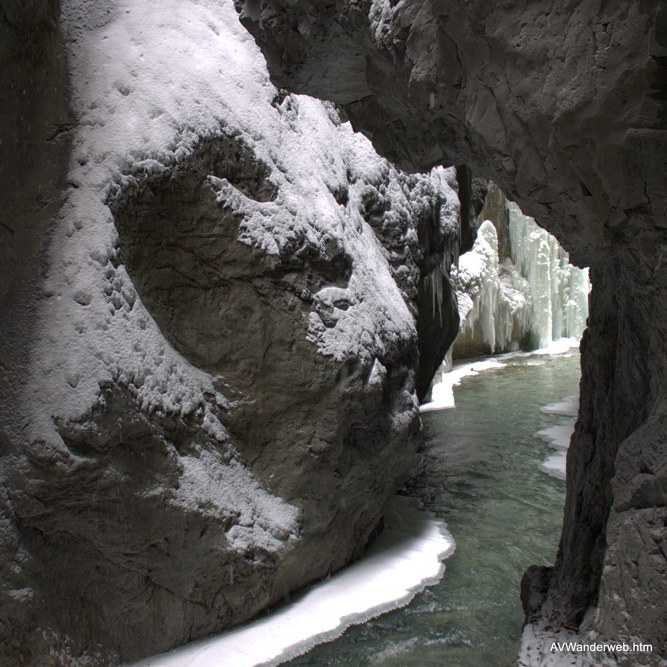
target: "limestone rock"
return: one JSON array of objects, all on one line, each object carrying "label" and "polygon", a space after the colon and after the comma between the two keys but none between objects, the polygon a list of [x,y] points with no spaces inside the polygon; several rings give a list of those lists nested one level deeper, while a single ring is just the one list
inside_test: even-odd
[{"label": "limestone rock", "polygon": [[[298,588],[337,569],[359,555],[381,522],[384,502],[412,469],[418,420],[415,386],[419,363],[419,299],[432,298],[423,281],[455,253],[460,231],[455,171],[438,168],[425,175],[404,174],[376,154],[366,139],[354,133],[333,105],[278,90],[270,83],[261,55],[229,2],[118,0],[110,4],[64,0],[58,21],[58,5],[1,1],[3,92],[13,101],[2,120],[4,218],[1,226],[9,269],[2,278],[2,411],[0,423],[0,655],[6,664],[115,664],[174,647],[244,620]],[[457,323],[448,311],[432,329],[452,336]],[[427,367],[440,363],[429,348]]]}]

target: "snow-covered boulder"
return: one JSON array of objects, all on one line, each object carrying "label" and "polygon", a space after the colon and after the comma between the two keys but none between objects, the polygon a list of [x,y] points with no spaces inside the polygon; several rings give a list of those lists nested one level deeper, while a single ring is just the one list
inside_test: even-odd
[{"label": "snow-covered boulder", "polygon": [[[159,652],[248,618],[307,582],[331,573],[359,555],[381,522],[384,502],[412,467],[418,423],[415,378],[418,362],[418,294],[427,274],[458,242],[458,206],[454,171],[438,168],[429,175],[404,175],[375,154],[368,140],[352,131],[331,104],[283,93],[270,84],[262,55],[239,21],[230,1],[126,0],[104,3],[64,0],[60,21],[55,4],[45,18],[30,5],[1,12],[3,30],[13,39],[1,54],[9,73],[7,95],[16,96],[33,125],[24,129],[19,112],[2,123],[3,137],[24,133],[27,140],[3,143],[27,178],[3,172],[3,189],[13,215],[6,255],[12,260],[2,283],[3,302],[0,533],[0,654],[13,664],[111,662]],[[20,40],[34,40],[39,47],[26,61]],[[40,78],[48,63],[53,77]]]}]

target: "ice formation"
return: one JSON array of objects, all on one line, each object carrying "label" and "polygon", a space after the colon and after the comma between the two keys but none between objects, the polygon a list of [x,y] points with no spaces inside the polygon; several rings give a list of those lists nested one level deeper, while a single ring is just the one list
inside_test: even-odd
[{"label": "ice formation", "polygon": [[545,230],[537,226],[533,219],[524,215],[515,203],[509,202],[509,229],[513,263],[527,281],[532,301],[529,329],[537,347],[543,347],[561,338],[580,338],[585,326],[588,313],[588,295],[590,288],[587,270],[580,269],[570,264],[568,255],[555,238]]},{"label": "ice formation", "polygon": [[497,232],[492,222],[487,220],[482,223],[472,250],[460,257],[458,267],[452,267],[452,281],[457,292],[462,333],[472,332],[475,327],[479,329],[482,339],[492,353],[511,349],[513,343],[523,336],[528,327],[530,315],[530,287],[511,262],[507,261],[500,267],[499,262]]},{"label": "ice formation", "polygon": [[568,416],[573,418],[539,431],[535,434],[555,448],[556,452],[546,458],[540,467],[544,472],[560,479],[565,479],[567,452],[575,426],[575,418],[578,412],[579,401],[577,396],[570,396],[557,403],[550,404],[542,408],[543,413]]},{"label": "ice formation", "polygon": [[452,281],[457,293],[461,323],[458,345],[463,340],[478,342],[477,352],[493,353],[527,347],[532,349],[548,347],[552,342],[565,338],[578,342],[585,326],[587,315],[587,299],[590,288],[587,272],[570,264],[566,253],[553,236],[536,225],[533,219],[522,214],[517,205],[510,202],[508,206],[511,257],[499,258],[498,235],[494,224],[488,219],[481,224],[472,250],[460,257],[458,267],[452,267]]}]

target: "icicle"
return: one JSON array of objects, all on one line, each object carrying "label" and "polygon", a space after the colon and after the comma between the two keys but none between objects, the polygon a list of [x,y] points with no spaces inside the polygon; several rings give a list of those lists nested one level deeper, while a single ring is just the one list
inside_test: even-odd
[{"label": "icicle", "polygon": [[587,272],[569,264],[569,257],[554,237],[536,225],[533,219],[524,215],[516,204],[511,202],[509,206],[509,230],[513,261],[528,282],[533,301],[532,312],[530,318],[530,330],[538,347],[544,347],[561,337],[580,338],[584,328],[587,315],[587,296],[590,289]]},{"label": "icicle", "polygon": [[431,294],[432,304],[432,312],[440,325],[443,321],[443,308],[442,308],[444,297],[443,287],[447,270],[444,263],[438,265],[424,278],[425,288]]},{"label": "icicle", "polygon": [[512,343],[515,322],[522,319],[527,302],[520,290],[526,283],[517,275],[513,275],[504,265],[499,267],[497,232],[491,221],[485,221],[479,228],[476,241],[472,251],[461,256],[458,267],[452,267],[452,276],[453,284],[457,292],[462,333],[472,340],[477,340],[491,352],[507,349]]},{"label": "icicle", "polygon": [[589,285],[587,272],[570,265],[568,255],[559,245],[555,238],[537,226],[533,219],[523,215],[516,204],[510,203],[508,207],[511,256],[499,266],[497,233],[493,224],[487,220],[480,226],[473,249],[460,257],[458,268],[454,266],[451,271],[452,281],[458,297],[461,328],[455,345],[460,345],[461,349],[494,352],[516,349],[528,339],[532,347],[544,347],[561,338],[580,338],[586,323]]}]

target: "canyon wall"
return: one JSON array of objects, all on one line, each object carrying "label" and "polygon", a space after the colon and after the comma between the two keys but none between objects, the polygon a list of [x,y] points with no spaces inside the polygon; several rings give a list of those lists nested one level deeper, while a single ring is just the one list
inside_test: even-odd
[{"label": "canyon wall", "polygon": [[[637,638],[654,645],[654,653],[641,659],[656,665],[664,661],[667,620],[666,446],[667,280],[666,131],[667,11],[657,0],[588,2],[473,1],[458,4],[439,0],[337,0],[324,6],[314,0],[236,0],[241,19],[262,46],[275,84],[335,101],[343,106],[356,129],[365,133],[381,153],[403,167],[421,170],[440,164],[468,164],[477,173],[499,184],[506,195],[557,237],[576,265],[592,267],[589,327],[582,342],[581,408],[568,459],[567,499],[560,547],[553,570],[532,570],[525,586],[528,620],[548,619],[550,626],[566,624],[601,639]],[[635,655],[617,655],[618,664],[637,664]]]},{"label": "canyon wall", "polygon": [[261,53],[238,19],[231,2],[124,0],[106,3],[66,0],[60,4],[1,0],[0,9],[1,91],[8,101],[0,121],[2,210],[0,484],[0,663],[16,665],[114,664],[165,650],[245,620],[304,584],[333,572],[357,556],[382,524],[383,504],[414,467],[418,421],[416,384],[427,387],[443,353],[419,341],[427,336],[446,347],[459,326],[455,304],[442,305],[447,266],[457,253],[460,234],[457,171],[438,167],[424,175],[403,173],[379,156],[331,104],[279,90],[271,84]]}]

